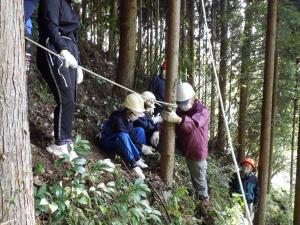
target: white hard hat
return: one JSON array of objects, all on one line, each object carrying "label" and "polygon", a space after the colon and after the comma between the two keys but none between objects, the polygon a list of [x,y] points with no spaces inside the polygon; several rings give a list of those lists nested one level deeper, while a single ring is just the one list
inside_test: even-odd
[{"label": "white hard hat", "polygon": [[176,101],[181,102],[186,101],[194,97],[195,96],[195,92],[192,86],[188,83],[184,82],[185,83],[181,83],[177,85],[177,92]]},{"label": "white hard hat", "polygon": [[152,108],[155,108],[155,103],[156,99],[155,95],[151,92],[150,91],[146,91],[141,94],[145,97],[144,100],[146,105]]},{"label": "white hard hat", "polygon": [[134,93],[130,93],[132,94],[127,95],[122,105],[128,109],[129,109],[138,114],[142,114],[145,110],[144,105],[144,101],[142,97],[138,94]]}]

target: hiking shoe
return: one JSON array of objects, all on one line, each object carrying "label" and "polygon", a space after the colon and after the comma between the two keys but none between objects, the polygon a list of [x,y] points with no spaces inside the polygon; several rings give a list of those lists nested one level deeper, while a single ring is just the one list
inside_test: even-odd
[{"label": "hiking shoe", "polygon": [[142,169],[139,167],[135,167],[131,170],[133,170],[133,174],[138,178],[145,179],[145,175],[143,173]]},{"label": "hiking shoe", "polygon": [[141,159],[136,162],[136,166],[140,167],[141,168],[148,168],[148,166],[149,165],[145,164]]},{"label": "hiking shoe", "polygon": [[66,144],[58,146],[59,145],[53,144],[47,147],[46,146],[46,150],[50,153],[60,158],[63,158],[65,153],[67,156],[68,154],[70,161],[71,161],[79,156],[77,154],[74,150],[73,144]]}]

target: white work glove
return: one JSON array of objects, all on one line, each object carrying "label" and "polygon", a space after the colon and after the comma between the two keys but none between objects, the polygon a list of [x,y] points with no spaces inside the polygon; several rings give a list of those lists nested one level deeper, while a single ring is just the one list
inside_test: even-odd
[{"label": "white work glove", "polygon": [[157,115],[152,117],[152,120],[154,123],[155,124],[163,122],[163,120],[161,116],[159,115],[161,114],[157,114]]},{"label": "white work glove", "polygon": [[181,117],[180,117],[175,113],[177,112],[171,111],[173,112],[164,111],[163,110],[161,115],[163,119],[164,120],[165,120],[169,122],[178,124],[181,123],[182,120]]},{"label": "white work glove", "polygon": [[83,80],[83,72],[82,68],[78,67],[77,70],[77,84],[80,84]]},{"label": "white work glove", "polygon": [[154,145],[152,146],[157,147],[159,142],[159,133],[160,132],[156,131],[152,134],[150,141],[151,145]]},{"label": "white work glove", "polygon": [[74,68],[74,69],[78,67],[78,65],[77,61],[73,55],[67,50],[62,50],[60,53],[60,54],[64,59],[64,66],[67,68],[72,67],[70,68]]},{"label": "white work glove", "polygon": [[135,167],[131,170],[133,170],[133,173],[136,178],[146,179],[145,178],[145,176],[141,168],[139,167]]},{"label": "white work glove", "polygon": [[141,150],[144,155],[149,155],[153,154],[154,149],[155,150],[153,147],[146,145],[142,145],[142,149]]}]

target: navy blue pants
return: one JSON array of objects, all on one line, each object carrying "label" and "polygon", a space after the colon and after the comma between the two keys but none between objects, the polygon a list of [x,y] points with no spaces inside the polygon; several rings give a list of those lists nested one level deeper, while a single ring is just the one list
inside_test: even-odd
[{"label": "navy blue pants", "polygon": [[[72,133],[72,129],[74,113],[76,94],[76,83],[77,70],[70,67],[66,69],[63,65],[63,60],[50,54],[39,48],[38,47],[37,54],[37,63],[38,67],[49,87],[54,96],[57,105],[56,106],[54,112],[54,133],[55,143],[59,145],[71,143]],[[67,38],[64,38],[65,41],[71,54],[79,61],[79,54],[77,46],[73,41]],[[45,46],[52,51],[56,52],[54,45],[47,39],[44,44],[43,41],[39,41]]]},{"label": "navy blue pants", "polygon": [[[138,149],[131,139],[128,133],[126,132],[118,132],[111,135],[106,135],[101,137],[100,140],[100,145],[104,148],[109,151],[112,151],[116,153],[122,157],[130,167],[134,167],[137,160],[139,160],[141,155],[140,151]],[[137,128],[133,128],[135,136],[136,136],[139,143],[137,144],[146,144],[146,138],[144,129],[140,127],[135,127]]]}]

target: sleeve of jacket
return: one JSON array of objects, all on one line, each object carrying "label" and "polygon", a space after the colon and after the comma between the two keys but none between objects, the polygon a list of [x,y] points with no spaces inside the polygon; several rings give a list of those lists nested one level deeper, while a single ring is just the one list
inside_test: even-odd
[{"label": "sleeve of jacket", "polygon": [[153,119],[151,119],[147,117],[143,117],[141,118],[140,118],[134,122],[134,127],[141,127],[146,131],[153,130],[157,130],[157,127],[152,120]]},{"label": "sleeve of jacket", "polygon": [[61,50],[67,49],[65,42],[61,36],[59,32],[59,22],[61,10],[60,9],[60,4],[61,6],[60,0],[42,0],[44,1],[40,1],[41,6],[39,7],[43,7],[44,15],[44,19],[43,17],[45,27],[47,31],[47,34],[50,40],[53,44],[58,52],[63,51]]},{"label": "sleeve of jacket", "polygon": [[190,117],[186,115],[182,116],[182,121],[180,125],[179,124],[180,129],[181,129],[187,133],[189,133],[193,131],[196,128],[202,127],[209,121],[210,117],[210,113],[208,109],[204,107],[201,111],[195,114],[191,117]]}]

